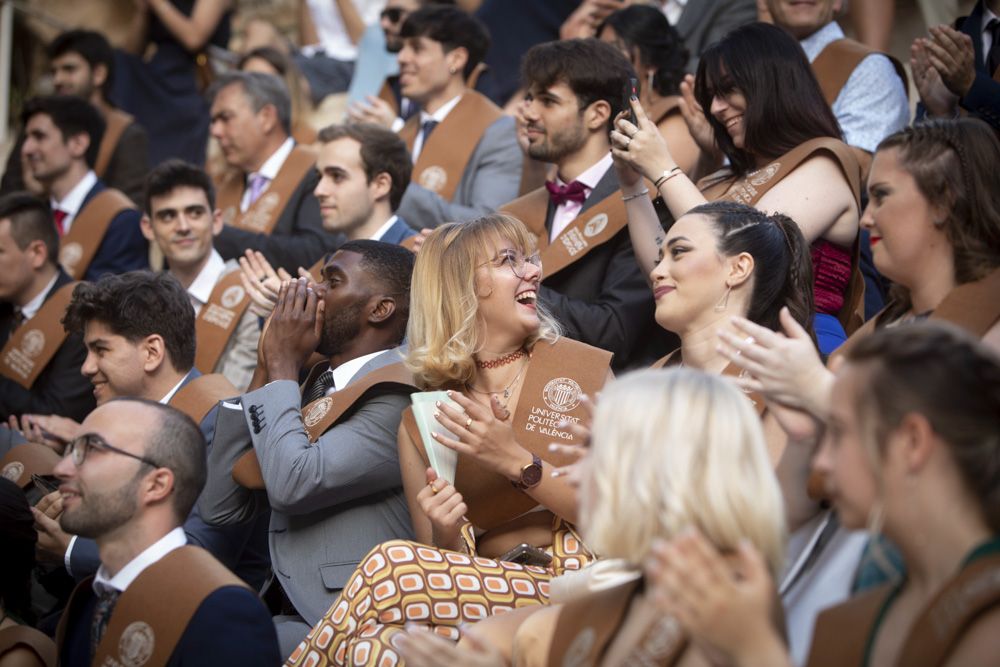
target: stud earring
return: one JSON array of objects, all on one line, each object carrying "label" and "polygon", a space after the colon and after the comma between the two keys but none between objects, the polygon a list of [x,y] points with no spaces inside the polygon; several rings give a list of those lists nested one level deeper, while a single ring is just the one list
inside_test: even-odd
[{"label": "stud earring", "polygon": [[714,307],[714,312],[721,312],[725,311],[728,306],[728,302],[732,287],[727,285],[727,290],[723,297],[720,300]]}]

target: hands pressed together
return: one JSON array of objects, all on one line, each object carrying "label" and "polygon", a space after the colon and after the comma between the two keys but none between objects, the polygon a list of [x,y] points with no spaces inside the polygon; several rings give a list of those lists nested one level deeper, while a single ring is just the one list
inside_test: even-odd
[{"label": "hands pressed together", "polygon": [[957,113],[959,100],[969,92],[975,80],[975,52],[971,37],[947,25],[940,25],[929,30],[929,36],[915,39],[911,46],[910,60],[914,81],[921,98],[931,116],[950,117]]}]

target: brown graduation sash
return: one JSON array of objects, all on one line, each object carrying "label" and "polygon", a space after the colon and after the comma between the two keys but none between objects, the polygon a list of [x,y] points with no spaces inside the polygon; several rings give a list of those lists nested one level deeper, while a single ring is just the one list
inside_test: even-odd
[{"label": "brown graduation sash", "polygon": [[817,79],[826,102],[832,105],[856,68],[866,56],[879,53],[889,59],[903,84],[904,91],[908,92],[908,77],[901,63],[891,55],[880,52],[851,39],[843,38],[829,43],[810,64]]},{"label": "brown graduation sash", "polygon": [[17,625],[0,630],[0,657],[14,649],[22,647],[29,649],[45,667],[56,667],[58,660],[58,655],[55,644],[50,637],[31,627],[23,625]]},{"label": "brown graduation sash", "polygon": [[[503,115],[502,111],[488,99],[472,89],[466,91],[456,105],[425,142],[414,166],[412,181],[437,194],[448,202],[452,200],[468,163],[485,130]],[[417,114],[410,118],[399,133],[411,154],[420,128],[420,116]]]},{"label": "brown graduation sash", "polygon": [[397,118],[400,114],[399,104],[387,78],[384,80],[377,97],[387,103]]},{"label": "brown graduation sash", "polygon": [[221,400],[239,395],[239,391],[222,374],[205,374],[192,380],[180,388],[171,399],[168,404],[186,414],[198,425],[216,404]]},{"label": "brown graduation sash", "polygon": [[[206,551],[199,547],[188,545],[174,550],[142,571],[120,596],[111,615],[104,635],[97,647],[92,664],[96,667],[119,667],[123,665],[166,665],[195,613],[207,597],[221,588],[235,586],[249,589],[246,584]],[[65,640],[67,618],[73,615],[81,622],[78,614],[71,614],[84,597],[79,591],[92,586],[93,576],[77,585],[61,620],[57,634],[57,645],[62,646]]]},{"label": "brown graduation sash", "polygon": [[237,328],[250,303],[250,298],[240,281],[241,271],[237,269],[224,275],[213,289],[207,302],[202,306],[196,319],[195,328],[197,346],[194,366],[203,373],[212,373],[219,361],[227,345]]},{"label": "brown graduation sash", "polygon": [[112,221],[121,211],[136,208],[127,196],[117,190],[108,188],[94,196],[81,210],[73,222],[69,232],[62,238],[59,259],[65,270],[76,280],[81,280],[105,236]]},{"label": "brown graduation sash", "polygon": [[[322,435],[339,421],[354,405],[377,389],[384,390],[401,391],[408,394],[417,391],[412,374],[401,361],[374,370],[330,395],[313,401],[302,409],[303,421],[310,444],[317,442]],[[251,448],[235,462],[232,473],[233,479],[242,486],[249,489],[264,489],[265,485],[255,451]]]},{"label": "brown graduation sash", "polygon": [[51,475],[55,466],[59,463],[62,457],[49,447],[38,443],[27,442],[12,447],[0,460],[0,476],[13,482],[22,488],[27,488],[31,483],[31,474],[46,475]]},{"label": "brown graduation sash", "polygon": [[103,178],[110,163],[111,159],[121,137],[125,130],[134,120],[132,116],[120,110],[112,109],[105,118],[106,128],[98,152],[94,168],[95,172],[99,178]]},{"label": "brown graduation sash", "polygon": [[593,249],[609,241],[626,226],[628,221],[624,204],[617,189],[595,205],[585,209],[564,229],[553,242],[549,244],[549,232],[545,226],[549,197],[547,190],[543,187],[502,206],[500,212],[508,214],[519,219],[536,235],[545,278],[550,277],[584,257]]},{"label": "brown graduation sash", "polygon": [[61,322],[77,283],[73,282],[64,285],[56,290],[49,298],[45,300],[36,315],[15,330],[0,352],[0,375],[30,390],[39,375],[51,360],[65,340],[68,334]]},{"label": "brown graduation sash", "polygon": [[316,155],[304,146],[296,145],[291,152],[267,188],[245,212],[240,213],[240,204],[245,187],[243,172],[231,174],[217,185],[218,197],[218,206],[222,211],[223,219],[226,224],[251,232],[270,234],[291,198],[305,176],[315,165]]},{"label": "brown graduation sash", "polygon": [[[573,434],[554,426],[561,420],[578,421],[586,416],[579,404],[581,393],[593,397],[604,384],[609,372],[612,353],[561,336],[554,344],[543,340],[535,343],[511,424],[515,438],[522,447],[554,466],[566,465],[571,462],[567,457],[550,453],[547,446],[553,442],[583,445]],[[483,467],[470,458],[459,455],[457,464],[455,486],[462,495],[469,509],[466,516],[478,528],[488,530],[508,522],[535,508],[538,503],[529,495],[515,488],[506,477]],[[423,458],[427,459],[411,408],[406,408],[402,424]]]}]

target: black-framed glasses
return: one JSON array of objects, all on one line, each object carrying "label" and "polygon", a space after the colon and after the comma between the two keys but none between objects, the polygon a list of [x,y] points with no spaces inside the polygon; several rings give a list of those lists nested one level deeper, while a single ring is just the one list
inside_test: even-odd
[{"label": "black-framed glasses", "polygon": [[499,267],[505,264],[508,265],[515,276],[521,279],[525,278],[527,271],[527,265],[531,264],[541,271],[542,267],[542,261],[539,253],[537,252],[527,256],[519,251],[510,249],[499,252],[494,259],[479,265],[494,264]]},{"label": "black-framed glasses", "polygon": [[381,18],[386,20],[393,24],[398,23],[403,18],[405,11],[401,8],[393,7],[384,9],[380,14]]},{"label": "black-framed glasses", "polygon": [[148,458],[124,450],[110,445],[102,436],[92,433],[88,433],[74,439],[67,444],[63,456],[69,456],[75,466],[79,467],[85,462],[88,451],[92,448],[114,452],[140,461],[155,468],[161,467],[158,463]]}]

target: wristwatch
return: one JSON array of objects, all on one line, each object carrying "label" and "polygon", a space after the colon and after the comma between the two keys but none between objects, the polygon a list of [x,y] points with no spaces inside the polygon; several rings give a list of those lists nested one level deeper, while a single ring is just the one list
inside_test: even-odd
[{"label": "wristwatch", "polygon": [[543,473],[542,460],[536,455],[532,453],[532,462],[522,467],[520,471],[520,475],[518,479],[511,482],[514,487],[523,491],[530,489],[536,486],[541,482]]}]

